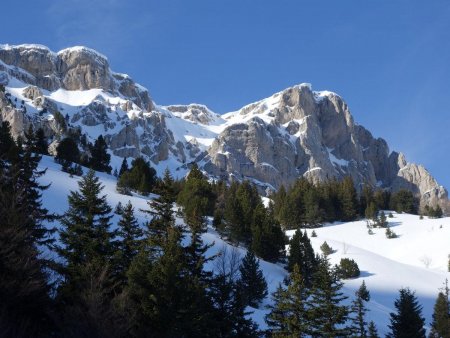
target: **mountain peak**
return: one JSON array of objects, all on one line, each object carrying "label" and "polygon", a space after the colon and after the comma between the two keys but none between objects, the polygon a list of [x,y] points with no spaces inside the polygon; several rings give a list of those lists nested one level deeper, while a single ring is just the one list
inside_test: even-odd
[{"label": "mountain peak", "polygon": [[313,91],[311,84],[303,83],[292,86],[263,99],[245,106],[237,111],[220,116],[201,104],[157,106],[152,101],[146,89],[133,81],[128,75],[112,72],[105,56],[87,47],[77,46],[64,49],[56,53],[44,46],[28,44],[19,46],[0,45],[0,83],[6,84],[6,93],[0,93],[0,118],[11,122],[15,136],[22,135],[30,124],[44,128],[46,135],[55,143],[66,134],[54,120],[57,110],[65,116],[68,129],[92,141],[102,133],[111,151],[113,166],[119,167],[123,157],[145,156],[161,174],[167,166],[179,177],[186,173],[189,163],[195,161],[211,178],[249,180],[259,186],[261,192],[289,185],[302,176],[314,182],[351,176],[359,190],[364,184],[394,190],[405,188],[411,190],[426,204],[446,206],[448,194],[423,167],[407,162],[401,153],[391,152],[385,140],[374,138],[368,130],[355,123],[346,103],[338,94],[330,91]]}]

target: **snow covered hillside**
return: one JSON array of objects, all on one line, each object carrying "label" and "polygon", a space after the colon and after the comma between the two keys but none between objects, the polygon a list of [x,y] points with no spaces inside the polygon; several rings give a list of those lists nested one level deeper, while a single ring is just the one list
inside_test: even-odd
[{"label": "snow covered hillside", "polygon": [[[365,221],[329,224],[315,230],[317,237],[311,237],[312,230],[307,230],[315,251],[320,252],[319,246],[325,241],[337,251],[330,256],[332,264],[338,263],[342,257],[353,258],[358,264],[362,275],[358,278],[345,281],[344,293],[351,298],[364,279],[372,296],[368,306],[370,310],[368,319],[376,322],[380,334],[386,333],[389,320],[389,314],[394,308],[393,304],[401,287],[409,287],[415,291],[421,304],[427,325],[430,323],[434,303],[439,289],[450,275],[447,271],[447,258],[450,251],[450,218],[420,220],[418,216],[393,213],[393,218],[388,218],[391,228],[399,237],[395,239],[386,239],[383,229],[374,229],[374,235],[368,235]],[[51,157],[44,157],[39,167],[48,169],[46,175],[41,178],[42,183],[51,183],[50,188],[44,193],[43,200],[45,206],[52,212],[62,213],[68,208],[67,197],[70,191],[78,189],[77,181],[80,177],[71,177],[66,173],[60,171],[60,165],[56,164]],[[114,207],[119,201],[125,204],[130,200],[134,206],[137,217],[141,225],[148,220],[148,216],[139,209],[148,209],[147,198],[138,195],[128,196],[118,194],[115,189],[116,177],[101,173],[97,173],[101,180],[110,205]],[[261,261],[260,263],[269,286],[269,293],[272,293],[287,274],[281,265]],[[202,238],[207,243],[215,243],[208,253],[212,256],[224,248],[233,249],[230,245],[223,241],[214,229],[209,228]],[[265,328],[264,316],[267,312],[262,305],[261,309],[252,309],[252,316],[261,328]],[[236,248],[243,257],[247,251],[243,248]],[[269,296],[264,303],[265,306],[271,301]],[[214,269],[213,263],[209,263],[208,269]],[[292,237],[293,231],[288,231],[287,235]],[[112,222],[118,222],[115,217]],[[177,222],[183,222],[178,217]]]}]

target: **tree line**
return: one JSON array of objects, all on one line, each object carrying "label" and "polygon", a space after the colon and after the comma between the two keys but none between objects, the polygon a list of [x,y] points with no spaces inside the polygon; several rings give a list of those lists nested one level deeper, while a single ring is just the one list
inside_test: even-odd
[{"label": "tree line", "polygon": [[[331,267],[326,257],[315,254],[305,233],[298,231],[291,241],[288,256],[289,277],[272,296],[273,302],[266,320],[269,327],[268,332],[261,332],[248,315],[249,307],[260,307],[267,294],[267,284],[260,268],[257,256],[276,261],[282,258],[285,239],[275,215],[274,206],[264,207],[254,187],[246,182],[228,187],[222,183],[209,183],[194,165],[183,186],[174,180],[168,171],[154,186],[159,196],[149,201],[146,211],[152,219],[145,224],[138,224],[132,204],[116,206],[115,211],[120,219],[117,225],[112,223],[113,210],[102,193],[103,187],[92,169],[80,179],[78,190],[69,192],[68,201],[69,208],[63,215],[55,216],[42,206],[42,194],[49,187],[38,184],[45,170],[37,170],[41,158],[36,135],[30,130],[23,139],[13,140],[8,122],[2,122],[0,130],[0,263],[0,330],[4,336],[25,337],[81,337],[255,337],[260,336],[289,337],[309,334],[315,336],[338,336],[347,334],[376,337],[375,325],[366,323],[364,306],[369,292],[362,286],[351,307],[345,305],[340,276],[336,268]],[[412,323],[424,326],[419,307],[412,291],[400,292],[396,313],[391,314],[392,337],[404,337]],[[215,226],[230,240],[245,244],[250,249],[244,259],[240,259],[234,250],[224,250],[219,256],[207,256],[209,246],[203,243],[202,236],[208,225],[204,215],[214,215]],[[432,326],[437,338],[448,326],[448,288],[439,294]],[[183,207],[180,212],[187,226],[180,226],[175,220],[173,206],[177,200]],[[268,241],[281,235],[277,245]],[[58,229],[50,227],[51,222],[58,222]],[[418,334],[409,337],[424,337],[421,329]]]}]

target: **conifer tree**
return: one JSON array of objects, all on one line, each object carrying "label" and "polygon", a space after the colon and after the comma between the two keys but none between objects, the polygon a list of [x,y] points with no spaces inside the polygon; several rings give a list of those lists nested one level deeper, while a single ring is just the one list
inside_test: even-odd
[{"label": "conifer tree", "polygon": [[[212,323],[205,318],[210,318],[212,305],[206,296],[207,275],[202,272],[205,259],[202,254],[208,249],[203,247],[200,238],[196,235],[192,236],[193,242],[186,248],[181,245],[183,234],[181,228],[175,225],[172,209],[173,196],[169,185],[162,184],[160,191],[160,196],[149,203],[151,208],[149,212],[153,217],[148,226],[147,237],[133,261],[128,274],[129,278],[129,286],[127,291],[134,305],[136,319],[134,325],[138,336],[201,336]],[[196,225],[192,228],[199,229],[202,225]],[[205,310],[204,314],[200,309]]]},{"label": "conifer tree", "polygon": [[70,137],[66,137],[57,145],[56,152],[55,161],[61,164],[64,170],[66,170],[70,167],[72,163],[80,163],[80,152],[78,147],[75,141]]},{"label": "conifer tree", "polygon": [[257,308],[261,302],[268,294],[267,287],[267,283],[259,265],[259,259],[258,261],[250,249],[246,255],[241,262],[240,269],[239,267],[240,274],[240,278],[238,282],[239,289],[242,293],[245,304],[253,307]]},{"label": "conifer tree", "polygon": [[450,293],[448,285],[448,281],[446,280],[443,290],[439,292],[434,307],[434,311],[432,316],[431,331],[429,337],[432,338],[450,338]]},{"label": "conifer tree", "polygon": [[16,145],[13,138],[11,134],[11,127],[9,122],[7,121],[3,121],[1,122],[0,131],[0,158],[4,160],[11,160],[10,151],[14,151],[16,147]]},{"label": "conifer tree", "polygon": [[112,169],[110,165],[110,156],[107,152],[107,146],[105,141],[102,135],[99,135],[97,139],[95,140],[94,145],[90,145],[90,150],[91,156],[89,160],[89,166],[94,170],[104,172],[110,174]]},{"label": "conifer tree", "polygon": [[143,232],[138,223],[134,215],[134,209],[130,201],[129,201],[125,207],[121,207],[121,218],[118,223],[118,230],[117,234],[121,239],[117,242],[116,257],[118,261],[118,273],[123,283],[126,283],[126,272],[129,268],[133,259],[137,254],[142,240]]},{"label": "conifer tree", "polygon": [[258,337],[257,326],[251,319],[245,318],[249,313],[245,311],[246,305],[238,286],[234,276],[236,272],[234,270],[235,261],[234,260],[235,255],[229,255],[223,251],[219,259],[225,267],[224,268],[216,269],[216,273],[213,277],[209,294],[213,302],[213,308],[215,327],[218,330],[215,336],[222,337]]},{"label": "conifer tree", "polygon": [[365,302],[370,301],[370,294],[366,287],[364,280],[360,287],[355,293],[356,298],[352,301],[351,310],[351,314],[352,314],[351,318],[353,334],[359,337],[363,338],[367,337],[367,323],[365,320],[365,316],[367,312],[367,308],[365,306]]},{"label": "conifer tree", "polygon": [[298,265],[306,286],[310,287],[312,282],[312,278],[317,264],[317,260],[314,253],[311,243],[307,235],[306,231],[303,233],[298,229],[290,241],[290,254],[288,257],[288,271],[292,271],[293,266]]},{"label": "conifer tree", "polygon": [[264,207],[262,203],[258,203],[253,213],[253,218],[251,226],[251,250],[258,256],[265,260],[272,262],[276,262],[280,257],[284,250],[285,238],[280,226],[275,220],[272,213]]},{"label": "conifer tree", "polygon": [[332,269],[328,260],[323,256],[319,262],[317,269],[314,276],[313,285],[311,291],[311,296],[308,300],[308,317],[310,320],[311,335],[316,336],[327,337],[344,336],[349,334],[351,330],[345,324],[348,318],[348,308],[340,303],[347,298],[341,291],[343,284],[338,278],[336,271]]},{"label": "conifer tree", "polygon": [[387,337],[392,338],[425,338],[425,331],[424,327],[425,321],[422,315],[422,308],[419,304],[415,295],[412,291],[406,288],[407,289],[400,289],[399,293],[399,297],[394,303],[397,313],[390,313],[390,326],[389,324],[390,331]]},{"label": "conifer tree", "polygon": [[294,265],[293,270],[289,278],[286,291],[280,285],[273,295],[274,305],[269,306],[270,312],[266,317],[266,322],[270,328],[270,332],[273,337],[304,337],[311,332],[307,318],[308,314],[306,305],[308,296],[308,291],[304,284],[304,279],[301,275],[298,265]]},{"label": "conifer tree", "polygon": [[42,156],[36,152],[34,135],[30,126],[29,132],[25,134],[26,138],[23,146],[19,145],[14,149],[17,149],[16,161],[12,164],[13,176],[13,184],[18,185],[23,187],[24,193],[22,202],[26,208],[25,215],[28,215],[29,223],[27,226],[31,231],[37,244],[49,245],[54,241],[50,238],[53,230],[49,229],[44,223],[49,221],[53,221],[55,216],[49,213],[47,209],[42,206],[42,193],[49,188],[50,185],[43,185],[39,183],[39,178],[46,174],[46,169],[42,170],[38,170],[38,166]]},{"label": "conifer tree", "polygon": [[196,164],[194,163],[192,168],[178,197],[178,203],[183,206],[184,213],[186,217],[190,217],[195,213],[199,213],[203,216],[209,215],[213,215],[215,200],[215,196],[211,185],[203,175]]},{"label": "conifer tree", "polygon": [[371,321],[368,326],[368,333],[367,337],[370,338],[380,338],[380,336],[379,336],[374,322],[372,321]]},{"label": "conifer tree", "polygon": [[351,178],[347,176],[344,179],[341,184],[341,193],[342,217],[342,221],[350,221],[354,220],[357,215],[357,196],[354,184]]},{"label": "conifer tree", "polygon": [[[9,123],[3,122],[0,129],[0,268],[0,331],[2,336],[9,337],[46,337],[50,335],[53,327],[51,311],[52,301],[49,295],[51,287],[48,282],[47,268],[50,262],[41,257],[41,253],[38,249],[40,243],[45,242],[47,234],[42,226],[42,222],[46,216],[41,205],[40,194],[41,190],[37,182],[32,182],[36,176],[37,169],[33,165],[21,163],[12,163],[11,159],[18,159],[18,148],[14,142],[10,133]],[[26,168],[31,171],[27,173],[23,172]],[[36,214],[32,209],[37,207]]]},{"label": "conifer tree", "polygon": [[125,157],[124,157],[118,174],[118,177],[120,177],[123,173],[128,171],[129,170],[127,158]]},{"label": "conifer tree", "polygon": [[35,138],[35,151],[43,155],[48,155],[48,145],[47,140],[45,136],[44,130],[41,128],[40,128],[36,131]]},{"label": "conifer tree", "polygon": [[60,271],[64,277],[64,281],[60,287],[59,293],[64,298],[76,300],[81,297],[80,293],[88,287],[93,274],[103,273],[103,268],[107,267],[111,271],[112,257],[115,250],[114,240],[116,233],[111,230],[111,209],[106,200],[106,195],[100,196],[103,188],[94,171],[90,170],[78,183],[79,191],[72,191],[68,197],[69,208],[63,216],[61,220],[60,240],[63,245],[58,247],[58,252],[66,262]]}]

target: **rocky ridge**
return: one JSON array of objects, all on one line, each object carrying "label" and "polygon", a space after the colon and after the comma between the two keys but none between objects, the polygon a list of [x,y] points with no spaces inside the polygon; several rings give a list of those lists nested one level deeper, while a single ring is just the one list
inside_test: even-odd
[{"label": "rocky ridge", "polygon": [[148,158],[160,172],[168,166],[179,177],[186,173],[189,163],[196,161],[210,177],[228,179],[248,179],[258,184],[262,192],[276,189],[282,185],[288,185],[302,175],[316,182],[351,175],[358,188],[365,184],[395,190],[406,188],[415,192],[421,199],[422,205],[440,205],[447,209],[447,192],[424,167],[406,161],[403,154],[390,151],[386,141],[375,137],[365,128],[355,123],[347,105],[339,95],[327,91],[316,92],[307,84],[293,86],[260,101],[246,106],[237,111],[220,116],[200,104],[159,106],[153,102],[147,90],[133,81],[129,76],[111,71],[107,58],[99,53],[86,47],[72,47],[56,53],[41,45],[22,45],[18,46],[0,45],[0,84],[6,87],[4,92],[0,92],[0,119],[10,121],[15,136],[21,135],[30,123],[42,127],[53,142],[52,149],[66,131],[55,121],[55,114],[59,112],[64,116],[68,126],[92,142],[100,133],[104,135],[113,156],[113,166],[119,166],[122,157],[134,157],[142,155]]}]

